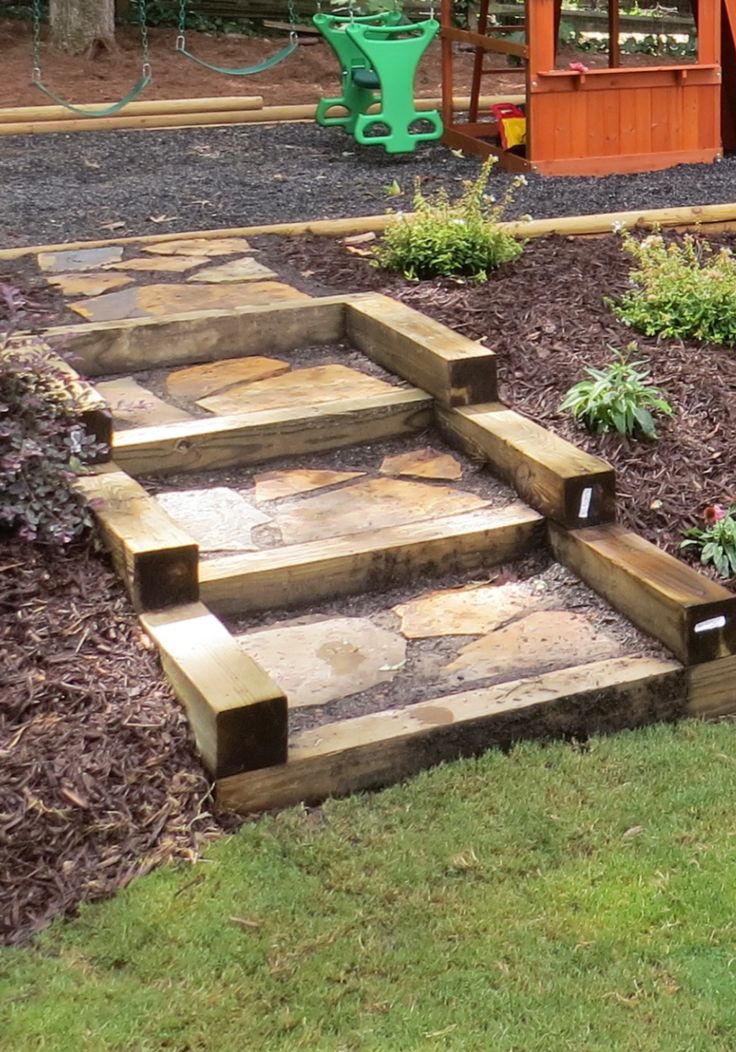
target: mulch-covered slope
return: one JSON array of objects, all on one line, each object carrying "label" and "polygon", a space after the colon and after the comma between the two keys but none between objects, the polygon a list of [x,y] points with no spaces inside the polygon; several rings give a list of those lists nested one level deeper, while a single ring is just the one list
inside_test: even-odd
[{"label": "mulch-covered slope", "polygon": [[[676,555],[684,528],[696,523],[705,503],[726,501],[736,490],[736,351],[643,338],[616,320],[603,298],[619,294],[626,288],[630,266],[615,236],[599,238],[547,238],[528,242],[524,254],[480,286],[444,280],[410,283],[373,268],[366,259],[348,253],[343,245],[324,238],[259,239],[265,261],[287,261],[296,274],[320,284],[323,291],[381,291],[414,307],[496,351],[503,401],[576,444],[607,459],[617,468],[620,520]],[[634,339],[650,364],[652,376],[676,410],[672,421],[660,421],[658,442],[629,441],[618,436],[592,436],[557,411],[565,391],[582,376],[585,365],[606,365],[610,360],[609,346],[623,348]],[[722,237],[720,243],[733,245],[733,238]]]},{"label": "mulch-covered slope", "polygon": [[196,755],[183,711],[170,693],[149,640],[143,636],[117,578],[102,558],[85,550],[59,554],[8,541],[0,547],[0,909],[0,941],[20,943],[59,914],[73,910],[80,901],[105,897],[167,857],[194,858],[204,840],[219,832],[210,811],[209,785]]}]

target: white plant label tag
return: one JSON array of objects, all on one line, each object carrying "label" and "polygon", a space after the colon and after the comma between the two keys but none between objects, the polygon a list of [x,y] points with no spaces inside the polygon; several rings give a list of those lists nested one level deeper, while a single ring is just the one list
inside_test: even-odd
[{"label": "white plant label tag", "polygon": [[723,614],[697,623],[694,626],[694,633],[701,633],[725,627],[726,623],[726,618]]},{"label": "white plant label tag", "polygon": [[579,513],[579,518],[584,519],[588,518],[589,514],[593,491],[592,487],[588,487],[583,490],[581,495]]}]

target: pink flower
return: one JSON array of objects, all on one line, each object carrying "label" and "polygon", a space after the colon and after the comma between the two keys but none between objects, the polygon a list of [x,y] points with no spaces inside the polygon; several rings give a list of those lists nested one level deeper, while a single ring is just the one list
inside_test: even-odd
[{"label": "pink flower", "polygon": [[709,526],[713,525],[724,518],[726,517],[727,512],[721,505],[716,504],[707,506],[704,510],[703,516],[705,523]]},{"label": "pink flower", "polygon": [[584,63],[580,62],[571,62],[569,65],[569,70],[581,73],[585,73],[589,72],[589,68]]}]

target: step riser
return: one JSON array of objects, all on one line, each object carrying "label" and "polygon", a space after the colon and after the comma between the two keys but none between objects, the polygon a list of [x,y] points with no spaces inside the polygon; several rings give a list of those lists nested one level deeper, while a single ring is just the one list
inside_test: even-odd
[{"label": "step riser", "polygon": [[322,405],[309,410],[283,410],[217,418],[121,432],[115,436],[113,451],[115,462],[132,475],[159,475],[255,465],[288,456],[317,453],[421,433],[430,425],[432,417],[432,399],[422,391],[398,389],[389,394]]},{"label": "step riser", "polygon": [[517,504],[503,512],[488,514],[479,512],[331,539],[235,557],[206,561],[200,567],[200,593],[202,601],[219,613],[231,615],[286,608],[330,598],[378,590],[436,576],[479,569],[522,557],[544,540],[543,521],[536,513]]}]

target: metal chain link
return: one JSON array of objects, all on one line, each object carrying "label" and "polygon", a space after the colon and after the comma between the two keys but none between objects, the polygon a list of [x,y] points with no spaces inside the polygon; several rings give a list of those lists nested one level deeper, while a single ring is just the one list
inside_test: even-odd
[{"label": "metal chain link", "polygon": [[175,46],[177,51],[182,51],[186,49],[186,34],[187,12],[187,0],[180,0],[179,7],[178,32]]},{"label": "metal chain link", "polygon": [[41,0],[33,0],[32,11],[32,38],[33,42],[32,55],[32,79],[34,83],[41,79],[41,22],[42,18],[41,7]]},{"label": "metal chain link", "polygon": [[138,11],[141,35],[142,53],[142,73],[144,77],[150,77],[151,75],[149,32],[147,14],[147,0],[138,0]]}]

